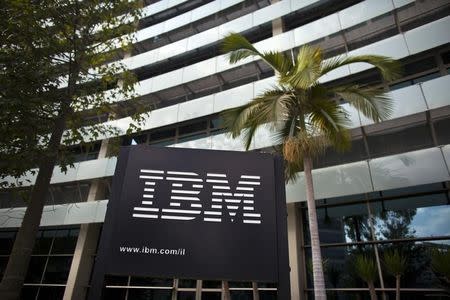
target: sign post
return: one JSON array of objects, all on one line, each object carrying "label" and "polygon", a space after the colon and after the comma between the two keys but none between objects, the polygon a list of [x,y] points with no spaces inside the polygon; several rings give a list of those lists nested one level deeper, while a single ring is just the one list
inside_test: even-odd
[{"label": "sign post", "polygon": [[105,274],[197,279],[278,282],[278,299],[290,299],[290,294],[285,196],[282,160],[269,154],[153,147],[140,145],[122,148],[113,181],[113,188],[106,215],[89,293],[89,300],[100,299]]}]

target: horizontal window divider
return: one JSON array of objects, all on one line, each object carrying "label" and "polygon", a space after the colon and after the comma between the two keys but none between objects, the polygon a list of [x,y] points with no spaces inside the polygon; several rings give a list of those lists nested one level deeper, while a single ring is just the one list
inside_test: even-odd
[{"label": "horizontal window divider", "polygon": [[[442,240],[450,240],[450,235],[448,236],[433,236],[427,237],[409,238],[401,239],[379,240],[371,240],[358,242],[342,243],[331,243],[321,244],[320,246],[324,248],[334,247],[338,247],[357,246],[363,245],[386,244],[392,244],[408,242],[419,242],[423,241]],[[302,246],[305,248],[311,248],[310,244]]]},{"label": "horizontal window divider", "polygon": [[146,289],[163,290],[171,290],[173,289],[172,285],[171,287],[151,286],[135,286],[117,285],[106,285],[106,288],[112,288],[129,289]]},{"label": "horizontal window divider", "polygon": [[[445,189],[443,187],[443,189],[425,192],[416,193],[410,194],[405,194],[392,196],[388,196],[376,198],[370,198],[361,200],[349,201],[342,202],[338,203],[322,204],[316,204],[316,208],[323,208],[336,207],[346,205],[363,204],[369,202],[369,203],[381,201],[400,199],[405,197],[422,196],[437,194],[449,192],[450,190],[449,188]],[[315,199],[318,200],[323,200],[321,199]]]},{"label": "horizontal window divider", "polygon": [[[400,287],[400,291],[405,292],[445,292],[445,289],[433,288],[406,288]],[[326,291],[333,291],[352,292],[365,291],[369,291],[369,288],[325,288]],[[396,291],[396,288],[379,288],[375,287],[376,292],[377,291]],[[314,289],[310,288],[305,288],[305,291],[314,291]]]}]

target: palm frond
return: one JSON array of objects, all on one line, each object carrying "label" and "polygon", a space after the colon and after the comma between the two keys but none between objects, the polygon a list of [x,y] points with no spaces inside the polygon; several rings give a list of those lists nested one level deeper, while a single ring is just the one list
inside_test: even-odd
[{"label": "palm frond", "polygon": [[239,107],[226,110],[221,114],[224,121],[224,126],[229,133],[235,138],[240,135],[243,130],[244,138],[248,149],[250,147],[252,139],[257,127],[263,124],[270,123],[274,123],[283,118],[283,117],[287,112],[288,104],[290,97],[289,92],[281,88],[274,87],[274,88],[266,91],[261,95],[244,105]]},{"label": "palm frond", "polygon": [[353,85],[351,86],[345,86],[332,89],[334,93],[341,97],[354,107],[366,117],[376,122],[377,122],[389,119],[393,111],[393,101],[388,97],[383,89],[370,87],[366,88],[362,88],[357,85]]},{"label": "palm frond", "polygon": [[220,114],[223,120],[223,124],[225,128],[231,135],[234,139],[240,135],[241,131],[248,127],[249,114],[256,108],[247,104],[247,105],[242,106],[225,110]]},{"label": "palm frond", "polygon": [[358,56],[353,56],[349,57],[343,56],[339,56],[335,57],[323,62],[320,73],[320,77],[332,71],[333,70],[343,66],[355,63],[367,63],[372,65],[379,70],[382,76],[385,80],[390,81],[394,80],[400,77],[402,73],[402,68],[400,62],[391,58],[385,56],[375,55],[362,55]]},{"label": "palm frond", "polygon": [[239,34],[235,33],[231,33],[225,37],[222,43],[221,47],[222,53],[229,53],[229,62],[233,64],[239,61],[252,56],[261,56],[262,54],[243,36]]},{"label": "palm frond", "polygon": [[322,57],[322,52],[320,48],[313,47],[306,45],[301,47],[295,61],[295,64],[290,73],[285,76],[281,78],[281,82],[288,84],[293,87],[301,89],[307,89],[314,85],[319,77],[321,73]]},{"label": "palm frond", "polygon": [[362,279],[367,282],[374,282],[377,278],[377,267],[374,260],[365,255],[361,254],[355,257],[354,263],[354,267],[357,274]]},{"label": "palm frond", "polygon": [[398,276],[403,274],[406,270],[407,266],[408,266],[406,257],[404,257],[398,250],[394,250],[392,251],[386,251],[383,256],[383,261],[385,268],[390,275],[394,276]]},{"label": "palm frond", "polygon": [[292,68],[293,66],[292,61],[288,56],[281,52],[275,51],[269,51],[265,52],[262,52],[261,58],[268,64],[276,71],[278,72],[280,77],[286,76]]},{"label": "palm frond", "polygon": [[277,51],[273,51],[261,52],[256,49],[245,37],[236,33],[232,33],[224,37],[221,47],[222,53],[228,53],[229,57],[229,62],[233,64],[238,62],[249,57],[256,56],[263,60],[276,71],[282,74],[287,73],[292,67],[292,63],[290,59],[284,54]]}]

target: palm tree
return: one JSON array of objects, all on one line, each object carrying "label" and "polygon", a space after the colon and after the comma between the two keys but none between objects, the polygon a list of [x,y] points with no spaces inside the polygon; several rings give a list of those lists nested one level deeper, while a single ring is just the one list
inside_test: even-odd
[{"label": "palm tree", "polygon": [[407,259],[396,250],[391,251],[386,251],[384,254],[384,264],[386,269],[388,273],[395,277],[396,281],[396,300],[400,300],[400,281],[402,276],[406,270],[407,266]]},{"label": "palm tree", "polygon": [[377,295],[376,295],[374,282],[375,282],[377,278],[378,270],[375,261],[364,254],[360,254],[355,257],[354,264],[355,270],[359,277],[365,281],[368,284],[371,300],[377,300]]},{"label": "palm tree", "polygon": [[247,150],[258,127],[267,123],[274,132],[281,146],[286,165],[286,180],[295,180],[297,174],[303,167],[306,183],[306,193],[313,265],[314,292],[316,299],[325,299],[326,295],[320,248],[312,175],[313,158],[329,146],[333,146],[339,150],[345,150],[350,146],[351,140],[347,129],[348,123],[346,111],[340,106],[336,97],[344,99],[364,115],[375,121],[380,121],[389,117],[392,107],[391,102],[382,89],[361,86],[354,84],[336,87],[325,86],[318,81],[321,77],[342,66],[354,63],[370,63],[378,69],[385,80],[392,80],[398,76],[400,68],[397,62],[387,57],[372,55],[349,57],[342,56],[324,61],[321,49],[308,46],[301,47],[296,57],[277,51],[260,52],[244,37],[233,32],[225,37],[222,47],[224,52],[229,53],[229,63],[235,63],[249,57],[260,58],[273,68],[277,75],[277,85],[261,94],[246,105],[228,110],[223,113],[224,124],[234,139],[243,133]]}]

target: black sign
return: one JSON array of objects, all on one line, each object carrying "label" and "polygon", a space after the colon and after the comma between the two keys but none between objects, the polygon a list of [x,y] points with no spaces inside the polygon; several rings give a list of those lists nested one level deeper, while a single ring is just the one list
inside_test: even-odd
[{"label": "black sign", "polygon": [[281,183],[284,190],[282,169],[272,155],[267,154],[138,146],[123,148],[115,172],[112,197],[109,202],[96,267],[102,269],[101,274],[120,274],[141,276],[278,282],[280,249],[279,218],[281,206],[284,222],[284,231],[281,236],[285,238],[285,203],[284,195],[277,186]]}]

